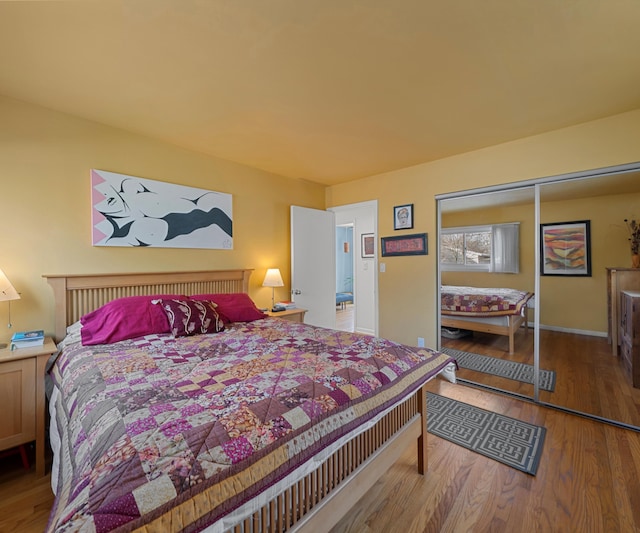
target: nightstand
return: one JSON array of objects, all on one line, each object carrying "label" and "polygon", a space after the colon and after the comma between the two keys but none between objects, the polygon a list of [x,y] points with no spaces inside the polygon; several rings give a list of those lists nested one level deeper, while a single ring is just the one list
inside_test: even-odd
[{"label": "nightstand", "polygon": [[44,378],[46,361],[58,349],[51,338],[46,337],[43,345],[35,347],[12,350],[8,347],[0,350],[0,451],[15,447],[36,440],[36,473],[38,477],[45,476],[45,391]]},{"label": "nightstand", "polygon": [[285,319],[294,322],[304,322],[304,316],[306,312],[306,309],[295,308],[297,309],[289,309],[284,311],[278,312],[267,311],[266,314],[272,317]]}]

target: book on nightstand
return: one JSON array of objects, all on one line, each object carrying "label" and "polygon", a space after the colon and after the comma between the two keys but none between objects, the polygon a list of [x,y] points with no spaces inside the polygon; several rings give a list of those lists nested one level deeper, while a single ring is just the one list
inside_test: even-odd
[{"label": "book on nightstand", "polygon": [[285,310],[296,309],[296,305],[295,302],[291,301],[278,301],[280,302],[276,302],[276,306],[279,306],[284,307]]},{"label": "book on nightstand", "polygon": [[44,330],[31,330],[33,331],[17,332],[13,334],[11,341],[11,349],[16,349],[39,346],[44,344]]}]

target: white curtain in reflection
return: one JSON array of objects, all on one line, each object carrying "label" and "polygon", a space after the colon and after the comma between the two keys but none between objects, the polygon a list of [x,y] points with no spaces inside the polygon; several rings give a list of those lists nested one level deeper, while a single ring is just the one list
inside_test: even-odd
[{"label": "white curtain in reflection", "polygon": [[510,223],[508,224],[501,224],[492,226],[492,260],[491,271],[502,273],[519,273],[519,223]]}]

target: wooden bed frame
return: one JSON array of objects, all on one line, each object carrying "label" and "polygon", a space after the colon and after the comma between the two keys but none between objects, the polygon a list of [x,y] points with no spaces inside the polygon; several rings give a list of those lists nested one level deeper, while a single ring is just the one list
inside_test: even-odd
[{"label": "wooden bed frame", "polygon": [[[427,468],[426,423],[426,391],[424,387],[391,410],[373,426],[345,444],[304,478],[282,492],[253,514],[228,530],[237,533],[246,533],[272,531],[326,531],[336,524],[404,452],[408,446],[417,444],[418,472],[423,475]],[[186,272],[113,274],[69,275],[44,275],[54,292],[55,304],[55,337],[58,342],[65,336],[67,326],[79,320],[81,316],[116,298],[127,296],[161,294],[182,294],[247,292],[251,269]]]},{"label": "wooden bed frame", "polygon": [[508,325],[502,326],[493,324],[467,320],[462,316],[453,316],[441,315],[441,326],[445,327],[463,329],[494,334],[507,336],[509,339],[509,354],[513,354],[515,349],[515,342],[514,338],[515,334],[523,323],[525,324],[525,336],[528,331],[526,312],[525,308],[525,316],[520,314],[516,315],[508,315]]}]

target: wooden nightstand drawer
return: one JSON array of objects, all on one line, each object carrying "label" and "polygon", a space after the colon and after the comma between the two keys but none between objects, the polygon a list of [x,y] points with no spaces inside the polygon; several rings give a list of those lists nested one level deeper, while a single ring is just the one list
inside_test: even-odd
[{"label": "wooden nightstand drawer", "polygon": [[23,360],[10,361],[0,364],[0,421],[0,451],[28,442],[35,440],[35,416],[36,394],[35,389],[36,363],[34,358]]},{"label": "wooden nightstand drawer", "polygon": [[4,450],[36,440],[36,475],[43,476],[45,472],[45,397],[44,376],[47,359],[58,349],[52,339],[47,337],[43,345],[15,350],[0,349],[0,450]]}]

